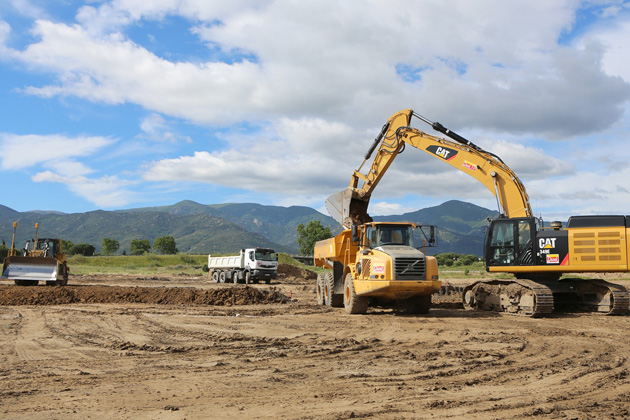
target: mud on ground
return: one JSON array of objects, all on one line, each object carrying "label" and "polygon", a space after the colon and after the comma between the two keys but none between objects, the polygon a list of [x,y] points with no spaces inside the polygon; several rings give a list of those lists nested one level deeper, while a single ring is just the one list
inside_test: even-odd
[{"label": "mud on ground", "polygon": [[[435,304],[428,315],[406,315],[383,309],[371,309],[367,315],[346,315],[342,309],[315,306],[315,275],[281,266],[281,276],[270,285],[213,284],[205,276],[70,276],[70,287],[17,287],[3,281],[0,293],[0,418],[10,419],[86,419],[90,418],[151,419],[276,419],[363,418],[386,419],[525,419],[622,419],[630,417],[630,317],[607,317],[581,313],[557,314],[541,319],[464,311],[453,296],[434,296]],[[55,296],[76,296],[66,302]]]}]

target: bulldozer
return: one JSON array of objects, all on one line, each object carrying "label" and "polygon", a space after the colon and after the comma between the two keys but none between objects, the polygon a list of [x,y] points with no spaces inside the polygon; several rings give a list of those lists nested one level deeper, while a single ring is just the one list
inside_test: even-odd
[{"label": "bulldozer", "polygon": [[[392,115],[382,128],[366,154],[360,167],[352,173],[349,186],[343,191],[333,194],[327,199],[326,207],[332,217],[347,229],[352,229],[372,221],[367,211],[372,193],[396,157],[408,146],[418,149],[478,180],[495,196],[499,213],[498,217],[489,221],[483,252],[487,271],[491,273],[512,273],[515,279],[499,279],[478,281],[466,287],[463,292],[463,306],[468,309],[495,311],[534,317],[543,316],[563,307],[570,307],[606,315],[627,313],[630,303],[630,294],[624,286],[594,278],[574,278],[568,276],[579,273],[629,273],[630,251],[626,238],[630,235],[630,217],[622,215],[571,216],[566,224],[556,221],[548,225],[540,218],[534,217],[525,187],[516,175],[500,157],[482,148],[440,124],[407,109]],[[430,135],[412,126],[412,118],[419,119],[450,139]],[[366,174],[360,171],[376,149],[376,154]]]},{"label": "bulldozer", "polygon": [[35,238],[27,240],[22,252],[15,249],[15,235],[18,222],[14,222],[13,227],[13,231],[12,244],[7,256],[4,260],[1,277],[4,279],[13,280],[16,285],[25,286],[32,286],[37,285],[39,281],[43,281],[48,285],[56,285],[63,286],[68,284],[69,270],[67,263],[66,254],[62,252],[61,240],[56,238],[38,238],[37,233],[39,226],[37,222],[35,225]]}]

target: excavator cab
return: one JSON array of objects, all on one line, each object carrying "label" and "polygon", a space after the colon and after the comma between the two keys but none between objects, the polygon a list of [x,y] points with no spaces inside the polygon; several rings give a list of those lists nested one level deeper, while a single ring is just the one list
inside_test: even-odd
[{"label": "excavator cab", "polygon": [[533,265],[533,238],[536,232],[535,221],[533,218],[499,218],[491,221],[486,239],[486,244],[485,248],[486,252],[485,258],[487,267],[494,266],[512,266]]}]

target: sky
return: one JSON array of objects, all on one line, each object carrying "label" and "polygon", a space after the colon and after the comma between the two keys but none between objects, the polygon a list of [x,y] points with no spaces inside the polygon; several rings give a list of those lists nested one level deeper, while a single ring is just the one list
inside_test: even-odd
[{"label": "sky", "polygon": [[[1,204],[18,211],[53,210],[69,213],[169,205],[186,199],[206,204],[247,202],[281,206],[304,205],[323,211],[326,197],[347,187],[352,173],[390,115],[409,107],[430,120],[438,122],[501,157],[525,184],[535,215],[558,221],[577,214],[630,214],[630,1],[614,0],[475,0],[364,1],[292,0],[3,0],[0,4],[0,170],[3,182]],[[394,162],[372,196],[369,212],[374,215],[400,214],[458,199],[496,210],[495,197],[477,181],[416,149],[408,148]],[[415,119],[414,126],[435,136],[430,127]]]}]

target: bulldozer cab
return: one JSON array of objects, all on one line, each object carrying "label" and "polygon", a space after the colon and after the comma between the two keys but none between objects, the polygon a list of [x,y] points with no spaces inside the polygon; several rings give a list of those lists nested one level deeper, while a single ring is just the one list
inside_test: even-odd
[{"label": "bulldozer cab", "polygon": [[27,241],[24,250],[24,255],[34,257],[47,257],[56,258],[61,252],[60,241],[57,239],[45,238],[41,238],[36,241],[32,239]]}]

